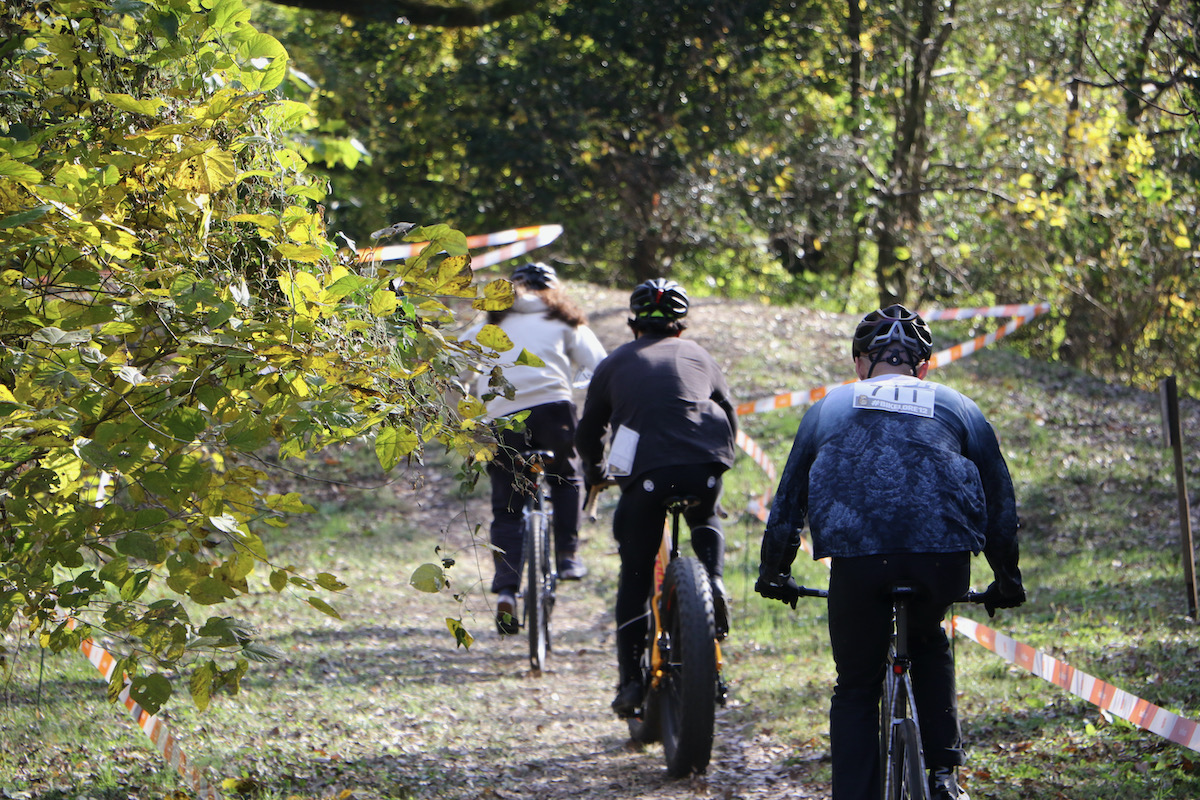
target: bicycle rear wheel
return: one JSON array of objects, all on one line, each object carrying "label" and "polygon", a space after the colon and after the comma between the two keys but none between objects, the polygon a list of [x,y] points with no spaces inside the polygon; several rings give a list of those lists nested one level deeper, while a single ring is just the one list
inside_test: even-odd
[{"label": "bicycle rear wheel", "polygon": [[889,783],[893,790],[889,800],[928,800],[928,784],[924,764],[918,727],[914,719],[903,719],[897,723],[893,731],[893,740],[891,757],[887,766],[891,779]]},{"label": "bicycle rear wheel", "polygon": [[707,573],[703,565],[694,557],[680,557],[669,563],[664,579],[660,613],[667,640],[663,678],[660,685],[663,742],[668,774],[672,777],[683,777],[695,772],[704,772],[710,762],[718,684],[711,589]]},{"label": "bicycle rear wheel", "polygon": [[524,558],[526,570],[525,610],[531,668],[540,672],[545,666],[550,645],[550,614],[553,603],[553,578],[549,557],[549,527],[546,515],[536,497],[532,497],[526,501],[525,515]]}]

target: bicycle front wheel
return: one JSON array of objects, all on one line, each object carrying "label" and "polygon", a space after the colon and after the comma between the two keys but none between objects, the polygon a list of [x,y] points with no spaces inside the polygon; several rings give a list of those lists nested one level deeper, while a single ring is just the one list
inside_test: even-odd
[{"label": "bicycle front wheel", "polygon": [[660,612],[666,636],[665,670],[660,687],[662,733],[668,774],[674,778],[705,771],[710,762],[718,684],[711,588],[705,567],[694,557],[680,557],[670,562],[664,578]]},{"label": "bicycle front wheel", "polygon": [[552,576],[549,564],[548,543],[549,532],[546,515],[539,507],[535,497],[527,501],[525,513],[524,558],[526,570],[525,606],[531,668],[540,672],[545,666],[550,645],[549,619],[553,593]]}]

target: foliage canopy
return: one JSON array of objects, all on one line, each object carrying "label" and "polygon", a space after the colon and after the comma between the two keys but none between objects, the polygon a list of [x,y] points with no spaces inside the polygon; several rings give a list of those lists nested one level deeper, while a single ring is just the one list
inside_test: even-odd
[{"label": "foliage canopy", "polygon": [[270,658],[248,625],[220,612],[220,605],[257,588],[296,594],[318,609],[337,615],[324,593],[344,588],[333,574],[306,575],[272,561],[258,532],[308,508],[300,495],[271,493],[267,479],[274,461],[299,460],[332,444],[371,435],[381,464],[389,470],[436,444],[472,459],[489,453],[470,404],[446,405],[446,388],[475,352],[441,332],[450,296],[489,310],[512,302],[507,281],[479,289],[472,279],[464,235],[442,225],[400,229],[403,241],[430,243],[397,270],[358,261],[352,242],[340,250],[326,236],[322,206],[327,182],[309,168],[314,159],[353,166],[360,154],[352,142],[323,136],[307,98],[310,86],[289,71],[288,54],[276,39],[255,29],[241,0],[66,1],[6,5],[0,19],[0,65],[7,90],[0,95],[0,252],[0,629],[19,620],[53,650],[74,647],[98,628],[124,642],[111,694],[128,674],[135,700],[154,712],[171,692],[170,671],[192,663],[188,686],[199,707],[221,686],[236,688],[250,660]]},{"label": "foliage canopy", "polygon": [[1077,0],[1052,13],[1033,4],[1004,9],[979,0],[921,0],[873,5],[776,0],[747,3],[622,0],[604,5],[555,1],[468,29],[379,23],[290,10],[270,21],[303,68],[323,84],[319,107],[361,138],[372,162],[371,174],[334,168],[332,222],[348,232],[372,230],[381,217],[446,219],[475,232],[548,221],[565,225],[556,256],[574,276],[621,284],[668,272],[702,292],[763,295],[853,311],[897,299],[916,306],[1050,301],[1055,312],[1040,322],[1038,356],[1063,359],[1145,387],[1172,370],[1192,392],[1200,392],[1196,215],[1200,186],[1200,56],[1195,37],[1200,9],[1185,0],[1134,6],[1117,0]]}]

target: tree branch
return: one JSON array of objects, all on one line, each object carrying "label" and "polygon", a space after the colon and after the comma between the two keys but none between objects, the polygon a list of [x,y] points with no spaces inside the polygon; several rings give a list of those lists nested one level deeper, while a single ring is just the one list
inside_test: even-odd
[{"label": "tree branch", "polygon": [[411,0],[273,0],[277,5],[311,10],[335,12],[365,20],[396,22],[402,20],[411,25],[452,28],[479,27],[530,11],[542,4],[542,0],[493,0],[485,5],[465,1],[455,5],[448,5]]}]

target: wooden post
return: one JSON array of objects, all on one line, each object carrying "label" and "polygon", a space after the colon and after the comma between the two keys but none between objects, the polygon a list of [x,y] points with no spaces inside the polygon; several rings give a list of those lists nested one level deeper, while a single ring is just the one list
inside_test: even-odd
[{"label": "wooden post", "polygon": [[1164,444],[1173,450],[1180,519],[1181,542],[1189,618],[1196,619],[1198,602],[1194,555],[1189,504],[1184,467],[1182,435],[1175,376],[1170,376],[1160,381],[1160,391],[1164,424]]}]

